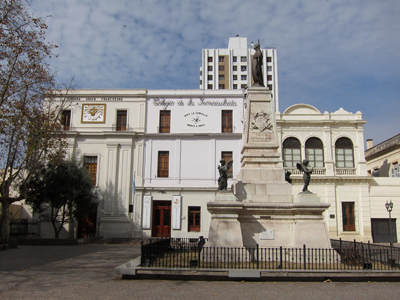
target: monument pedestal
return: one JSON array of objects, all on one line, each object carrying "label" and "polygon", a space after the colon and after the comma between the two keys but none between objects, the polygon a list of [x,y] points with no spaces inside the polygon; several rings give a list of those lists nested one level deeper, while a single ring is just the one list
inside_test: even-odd
[{"label": "monument pedestal", "polygon": [[273,247],[302,248],[304,244],[308,248],[331,248],[330,241],[326,225],[323,220],[323,212],[331,206],[326,203],[322,203],[317,195],[308,192],[300,193],[294,200],[292,194],[292,186],[286,181],[281,156],[277,139],[275,113],[273,105],[272,93],[267,88],[259,87],[248,89],[247,103],[244,118],[244,127],[241,169],[237,180],[234,184],[234,195],[227,196],[227,192],[217,193],[216,200],[206,205],[212,216],[209,233],[209,239],[205,247],[245,247],[250,248],[258,246],[264,248]]},{"label": "monument pedestal", "polygon": [[243,242],[240,224],[238,220],[239,212],[242,208],[243,204],[237,201],[235,196],[229,191],[224,192],[217,192],[216,194],[215,201],[207,203],[207,207],[212,216],[212,220],[210,225],[208,241],[204,247],[243,247]]}]

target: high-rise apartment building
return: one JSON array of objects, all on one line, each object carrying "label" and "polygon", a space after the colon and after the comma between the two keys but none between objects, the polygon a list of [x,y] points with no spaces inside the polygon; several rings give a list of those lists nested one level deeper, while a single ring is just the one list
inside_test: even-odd
[{"label": "high-rise apartment building", "polygon": [[[251,65],[252,55],[255,53],[254,46],[257,42],[247,43],[247,37],[241,37],[238,36],[229,38],[228,49],[202,49],[202,65],[200,68],[200,89],[242,89],[252,86],[252,81]],[[275,110],[279,111],[278,86],[277,55],[276,48],[262,48],[263,58],[263,69],[264,85],[273,91]]]}]

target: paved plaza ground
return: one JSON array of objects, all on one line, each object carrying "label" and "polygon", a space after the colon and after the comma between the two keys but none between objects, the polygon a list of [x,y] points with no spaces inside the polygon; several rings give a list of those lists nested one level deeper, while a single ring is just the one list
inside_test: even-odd
[{"label": "paved plaza ground", "polygon": [[239,282],[156,280],[124,280],[114,273],[114,268],[140,255],[140,245],[108,245],[92,244],[76,246],[20,246],[16,249],[0,251],[0,299],[4,300],[31,299],[114,299],[235,299],[322,299],[326,300],[333,299],[398,299],[400,294],[400,282],[363,282],[359,283],[343,282]]}]

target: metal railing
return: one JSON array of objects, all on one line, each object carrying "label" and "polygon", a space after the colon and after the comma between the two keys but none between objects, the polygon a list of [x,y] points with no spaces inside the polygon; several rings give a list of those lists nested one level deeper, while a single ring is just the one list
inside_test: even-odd
[{"label": "metal railing", "polygon": [[275,248],[245,247],[240,248],[218,247],[197,246],[197,239],[170,239],[159,240],[146,245],[142,244],[142,253],[141,266],[145,267],[177,269],[188,269],[192,268],[205,269],[248,269],[271,270],[374,270],[399,270],[399,249],[375,248],[368,244],[360,245],[352,242],[348,244],[342,241],[332,241],[333,248],[328,249],[308,248],[304,244],[303,248],[293,248],[279,247]]},{"label": "metal railing", "polygon": [[387,246],[383,245],[371,244],[368,240],[368,243],[356,242],[356,240],[352,241],[344,241],[341,239],[337,240],[331,239],[331,243],[333,248],[337,251],[342,254],[343,258],[348,260],[356,258],[362,262],[363,264],[373,262],[377,263],[386,264],[395,267],[395,266],[400,267],[400,248]]}]

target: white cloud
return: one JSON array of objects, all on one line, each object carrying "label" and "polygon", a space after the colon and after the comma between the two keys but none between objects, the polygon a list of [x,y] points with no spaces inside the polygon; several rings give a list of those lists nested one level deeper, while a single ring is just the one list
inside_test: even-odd
[{"label": "white cloud", "polygon": [[[400,128],[399,117],[391,123],[378,122],[376,105],[378,96],[383,113],[395,109],[386,104],[398,99],[400,72],[400,37],[400,0],[356,0],[352,1],[338,0],[309,0],[305,1],[291,0],[282,1],[262,0],[247,1],[231,0],[218,1],[212,0],[139,1],[75,0],[32,0],[32,11],[39,16],[53,15],[48,20],[48,39],[58,44],[60,57],[51,61],[52,69],[58,72],[61,81],[74,75],[77,85],[82,88],[168,88],[172,89],[198,88],[202,48],[227,48],[228,38],[237,34],[248,37],[248,42],[260,39],[262,47],[276,47],[278,52],[279,86],[281,110],[295,103],[304,102],[314,105],[321,111],[334,111],[341,107],[354,112],[360,110],[369,121],[365,128],[375,133],[380,126],[383,132],[391,132]],[[377,141],[391,137],[374,134]]]}]

